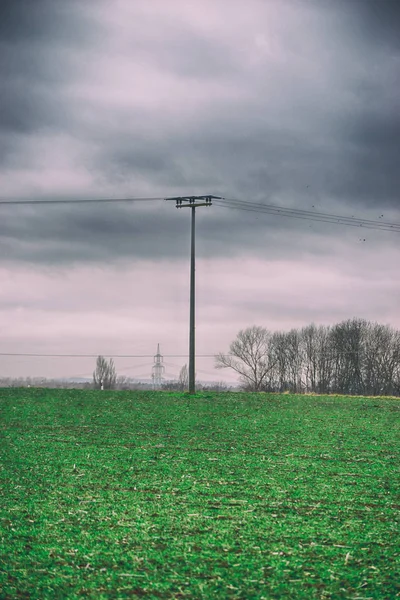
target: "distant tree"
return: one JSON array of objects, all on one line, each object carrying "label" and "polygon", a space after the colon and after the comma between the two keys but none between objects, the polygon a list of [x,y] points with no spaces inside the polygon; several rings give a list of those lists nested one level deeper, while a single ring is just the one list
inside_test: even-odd
[{"label": "distant tree", "polygon": [[273,367],[273,360],[270,349],[271,334],[265,328],[257,326],[253,326],[239,332],[236,338],[230,345],[229,354],[224,354],[220,353],[216,358],[216,368],[220,369],[225,368],[231,368],[239,374],[244,388],[250,391],[258,391],[262,390]]},{"label": "distant tree", "polygon": [[400,331],[396,331],[394,335],[393,346],[393,355],[394,363],[393,372],[392,389],[393,389],[392,393],[395,395],[400,395]]},{"label": "distant tree", "polygon": [[330,339],[333,356],[332,391],[336,393],[349,394],[360,394],[364,393],[363,377],[363,365],[365,357],[365,344],[368,327],[368,322],[363,319],[352,318],[339,323],[333,326],[330,331]]},{"label": "distant tree", "polygon": [[181,369],[179,374],[178,383],[178,388],[180,391],[184,391],[188,389],[189,381],[189,377],[187,364],[185,364]]},{"label": "distant tree", "polygon": [[128,390],[129,388],[130,382],[128,377],[124,375],[118,375],[116,379],[116,381],[115,388],[119,390]]},{"label": "distant tree", "polygon": [[209,382],[205,383],[202,387],[202,391],[208,391],[223,392],[227,391],[231,389],[227,384],[226,382],[222,381],[218,381],[214,382]]},{"label": "distant tree", "polygon": [[394,395],[396,392],[396,374],[400,366],[400,332],[397,331],[386,325],[381,325],[377,323],[368,323],[366,331],[364,343],[363,378],[363,389],[365,394],[370,395]]},{"label": "distant tree", "polygon": [[312,324],[303,328],[300,332],[303,350],[303,363],[305,386],[306,391],[310,392],[325,393],[329,393],[332,382],[332,376],[335,360],[333,344],[333,339],[330,326],[318,326]]},{"label": "distant tree", "polygon": [[162,382],[162,390],[169,391],[177,391],[178,389],[178,384],[177,380],[168,380]]},{"label": "distant tree", "polygon": [[226,355],[221,354],[216,357],[216,368],[233,368],[241,377],[242,387],[250,391],[290,391],[296,393],[304,392],[377,395],[400,395],[400,332],[388,326],[370,322],[363,319],[354,318],[329,326],[317,326],[312,324],[299,330],[293,329],[287,332],[276,332],[272,335],[260,327],[252,327],[240,332],[230,347],[230,352]]},{"label": "distant tree", "polygon": [[93,374],[93,385],[95,389],[114,389],[116,385],[117,377],[115,366],[113,360],[107,361],[104,357],[100,355],[97,359],[96,364],[96,368]]}]

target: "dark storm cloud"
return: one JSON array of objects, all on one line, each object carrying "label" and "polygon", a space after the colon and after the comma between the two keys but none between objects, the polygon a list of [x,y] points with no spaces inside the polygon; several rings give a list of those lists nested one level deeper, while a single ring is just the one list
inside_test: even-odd
[{"label": "dark storm cloud", "polygon": [[[38,197],[39,182],[53,181],[42,196],[65,197],[64,180],[75,179],[78,165],[91,181],[81,194],[75,189],[71,196],[169,195],[207,192],[304,208],[341,212],[344,203],[362,217],[376,218],[375,208],[399,208],[399,59],[395,33],[398,22],[398,3],[382,2],[324,3],[303,1],[304,15],[311,11],[316,20],[301,22],[301,9],[286,32],[287,7],[303,6],[292,2],[249,3],[248,14],[260,12],[248,35],[235,6],[231,9],[229,25],[225,19],[212,28],[199,28],[197,22],[182,21],[173,1],[168,19],[154,11],[147,14],[141,2],[126,3],[135,10],[127,34],[122,21],[112,31],[110,23],[114,14],[108,3],[16,0],[0,3],[0,75],[3,84],[0,96],[0,156],[8,181],[24,183],[27,170],[35,175],[39,155],[36,139],[49,148],[49,164],[40,164],[40,173],[25,193]],[[172,207],[118,207],[48,207],[8,209],[0,228],[4,255],[10,259],[60,263],[142,257],[151,258],[179,256],[179,244],[187,238],[187,221]],[[287,251],[284,236],[292,236],[292,253],[302,246],[304,231],[322,232],[329,238],[340,234],[334,228],[219,209],[207,217],[199,216],[199,236],[207,241],[207,249],[221,255],[258,250],[261,241],[269,246],[269,256]],[[71,147],[80,149],[64,165],[52,167],[50,158],[58,152],[60,135],[66,136]],[[282,25],[282,40],[271,47],[268,29],[269,9],[276,11],[276,25]],[[58,173],[68,173],[58,182]],[[306,244],[314,249],[312,238]]]},{"label": "dark storm cloud", "polygon": [[45,90],[41,90],[32,86],[28,92],[28,86],[26,81],[22,82],[14,81],[16,82],[8,82],[7,86],[1,94],[1,100],[2,106],[0,110],[0,130],[6,135],[11,133],[20,134],[33,132],[45,127],[59,127],[60,121],[60,115],[59,110],[55,101],[54,93]]},{"label": "dark storm cloud", "polygon": [[83,10],[85,2],[54,0],[3,0],[0,4],[0,77],[1,81],[0,104],[0,134],[3,140],[7,135],[29,133],[45,128],[61,130],[65,128],[70,120],[63,99],[63,85],[70,77],[76,65],[71,54],[77,50],[83,51],[92,38],[93,29]]},{"label": "dark storm cloud", "polygon": [[359,16],[361,30],[369,40],[371,44],[400,47],[400,3],[396,0],[354,0],[354,2],[346,2],[348,9],[355,12]]},{"label": "dark storm cloud", "polygon": [[386,207],[400,208],[400,173],[399,169],[400,155],[400,112],[396,115],[370,113],[366,112],[359,118],[353,120],[349,125],[348,130],[349,144],[353,144],[352,160],[348,168],[343,171],[344,176],[338,183],[341,193],[352,199],[359,199],[366,205],[385,208]]},{"label": "dark storm cloud", "polygon": [[343,116],[343,155],[345,160],[349,157],[348,168],[344,168],[339,190],[340,194],[347,195],[350,202],[359,199],[362,205],[400,208],[400,197],[398,192],[400,184],[400,172],[398,168],[400,157],[400,3],[396,0],[356,0],[352,2],[340,2],[341,9],[347,18],[347,31],[354,36],[354,49],[361,74],[354,78],[352,92],[357,102],[356,109]]},{"label": "dark storm cloud", "polygon": [[335,118],[331,128],[326,128],[317,135],[311,128],[307,135],[282,129],[278,131],[268,123],[255,128],[248,116],[241,117],[248,124],[237,124],[238,128],[247,129],[247,135],[233,129],[232,123],[226,122],[218,131],[193,129],[184,134],[177,134],[173,145],[167,140],[160,139],[156,142],[138,138],[134,144],[120,135],[108,137],[108,143],[97,159],[112,180],[128,179],[132,173],[150,177],[161,186],[178,186],[182,193],[195,185],[202,189],[245,199],[294,205],[307,209],[313,206],[322,211],[328,208],[325,198],[352,205],[355,211],[367,216],[363,210],[377,206],[399,208],[400,172],[398,166],[400,158],[400,115],[366,111],[354,115]]},{"label": "dark storm cloud", "polygon": [[[63,264],[85,262],[105,263],[122,259],[137,260],[144,258],[158,261],[187,259],[189,252],[190,215],[188,210],[176,210],[174,203],[161,201],[151,202],[151,208],[117,205],[111,207],[103,205],[95,208],[58,206],[35,208],[18,207],[18,212],[14,209],[4,211],[5,218],[0,222],[0,250],[3,260],[26,260],[48,264]],[[290,221],[287,225],[287,232],[297,232],[286,251],[279,248],[279,232],[274,231],[277,221],[250,213],[241,213],[241,226],[238,226],[237,211],[225,211],[217,205],[197,213],[198,257],[230,256],[257,249],[265,242],[276,247],[268,251],[270,257],[289,253],[299,255],[302,249],[303,241],[298,229]]]}]

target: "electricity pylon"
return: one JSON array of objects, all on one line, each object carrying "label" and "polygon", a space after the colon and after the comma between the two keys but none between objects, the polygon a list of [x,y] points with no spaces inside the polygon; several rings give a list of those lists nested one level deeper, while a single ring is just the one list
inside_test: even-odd
[{"label": "electricity pylon", "polygon": [[157,353],[154,357],[154,364],[152,368],[152,372],[153,388],[156,389],[161,389],[162,383],[162,378],[165,368],[162,363],[164,359],[160,353],[160,347],[158,343],[157,349]]},{"label": "electricity pylon", "polygon": [[210,195],[203,195],[201,196],[186,196],[166,198],[167,200],[176,202],[176,208],[180,208],[187,207],[191,208],[191,253],[190,276],[190,312],[189,335],[189,394],[195,394],[195,209],[204,206],[208,207],[212,205],[212,199],[222,199],[221,197]]}]

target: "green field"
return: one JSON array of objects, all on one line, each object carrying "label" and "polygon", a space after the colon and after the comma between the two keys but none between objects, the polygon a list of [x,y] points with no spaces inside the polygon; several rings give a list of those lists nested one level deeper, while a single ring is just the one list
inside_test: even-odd
[{"label": "green field", "polygon": [[0,389],[1,436],[0,598],[181,598],[306,599],[315,598],[392,599],[400,596],[399,487],[400,456],[399,433],[400,400],[260,394],[199,394],[191,398],[186,394],[25,389]]}]

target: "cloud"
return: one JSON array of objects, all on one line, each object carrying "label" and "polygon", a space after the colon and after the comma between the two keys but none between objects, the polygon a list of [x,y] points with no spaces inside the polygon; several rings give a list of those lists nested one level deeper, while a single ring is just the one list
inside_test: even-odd
[{"label": "cloud", "polygon": [[342,2],[348,5],[348,9],[352,12],[358,20],[361,35],[364,35],[369,44],[388,49],[395,49],[399,50],[400,42],[399,38],[400,22],[400,7],[397,0],[382,0],[378,3],[373,0],[364,0],[363,2],[353,3]]},{"label": "cloud", "polygon": [[[164,354],[187,355],[188,347],[189,272],[188,263],[178,264],[168,261],[161,265],[153,261],[141,261],[128,265],[97,267],[48,267],[35,270],[20,266],[12,271],[1,269],[0,320],[3,347],[9,352],[120,354],[154,354],[158,342]],[[353,253],[353,262],[345,261],[346,250],[338,245],[337,251],[340,259],[323,256],[304,256],[301,261],[284,259],[241,257],[234,261],[227,259],[199,259],[197,266],[197,354],[202,355],[226,351],[239,329],[258,323],[272,331],[301,327],[311,322],[327,324],[356,316],[391,324],[400,328],[398,309],[399,294],[397,281],[392,278],[393,251],[389,248],[372,260],[364,255],[360,246]],[[3,357],[3,368],[12,376],[27,374],[46,376],[90,375],[95,359],[82,359]],[[215,373],[213,357],[198,359],[198,369],[202,379],[232,379],[228,372]],[[147,363],[145,374],[150,372],[152,360],[134,359],[116,359],[117,367],[135,375],[137,365]],[[173,363],[172,373],[176,376],[185,359],[166,357],[166,362]]]},{"label": "cloud", "polygon": [[[116,0],[111,4],[105,0],[14,0],[0,2],[0,197],[47,199],[148,196],[155,197],[205,193],[326,212],[399,222],[399,109],[398,76],[400,63],[398,1],[337,2],[281,0],[239,2],[202,0]],[[207,313],[201,321],[208,340],[217,326],[226,345],[236,329],[268,313],[272,317],[266,324],[297,325],[316,318],[328,321],[354,314],[396,322],[392,300],[397,298],[398,235],[372,231],[363,234],[363,244],[356,229],[214,207],[197,212],[197,250],[199,259],[209,266],[202,276],[216,272],[214,286],[208,289]],[[51,329],[60,318],[72,324],[70,311],[62,313],[63,297],[49,293],[59,278],[80,268],[89,280],[91,270],[119,274],[113,285],[129,297],[136,292],[119,287],[120,269],[133,270],[146,263],[154,281],[174,281],[173,271],[187,268],[189,244],[189,214],[162,201],[127,205],[0,206],[0,251],[7,273],[50,270],[56,279],[32,280],[31,286],[43,285],[44,294],[33,300],[29,317]],[[151,316],[145,308],[155,292],[142,273],[134,280],[146,290],[134,328],[151,327]],[[98,284],[99,311],[86,335],[97,340],[96,325],[112,307]],[[84,328],[86,310],[85,293],[76,295],[74,307]],[[5,316],[28,290],[14,290],[2,307]],[[119,318],[107,320],[108,328],[121,335],[124,311]],[[163,320],[174,313],[174,301],[168,296]],[[156,343],[156,333],[149,335],[149,344]],[[243,272],[236,265],[249,260]]]},{"label": "cloud", "polygon": [[[151,9],[142,2],[118,2],[112,12],[107,3],[35,3],[13,2],[3,64],[8,80],[3,112],[3,145],[11,144],[9,134],[13,131],[20,150],[12,152],[15,177],[19,177],[15,164],[25,147],[34,132],[46,133],[49,147],[60,147],[60,133],[83,147],[85,167],[91,176],[92,191],[98,193],[105,181],[116,193],[122,188],[162,187],[165,191],[206,185],[259,195],[265,192],[265,184],[284,191],[275,198],[283,202],[311,180],[319,196],[369,204],[374,197],[387,204],[393,203],[393,190],[398,182],[385,153],[392,152],[381,144],[380,153],[386,184],[368,177],[374,160],[374,140],[366,141],[362,134],[372,121],[379,131],[384,116],[386,131],[398,118],[396,108],[395,56],[389,62],[386,49],[377,51],[373,42],[367,46],[358,11],[335,10],[329,5],[306,2],[301,6],[288,2],[253,3],[251,7],[221,3],[217,9],[209,1],[200,8],[197,2],[152,3]],[[54,194],[64,191],[53,186]],[[229,7],[229,21],[224,17]]]},{"label": "cloud", "polygon": [[59,109],[57,100],[62,96],[62,87],[74,74],[74,52],[78,46],[82,50],[90,43],[92,28],[77,0],[66,3],[56,0],[38,0],[33,3],[26,0],[5,0],[0,6],[0,70],[3,81],[0,128],[19,133],[33,131],[46,125],[55,126],[57,117],[57,127],[62,126],[63,114]]}]

